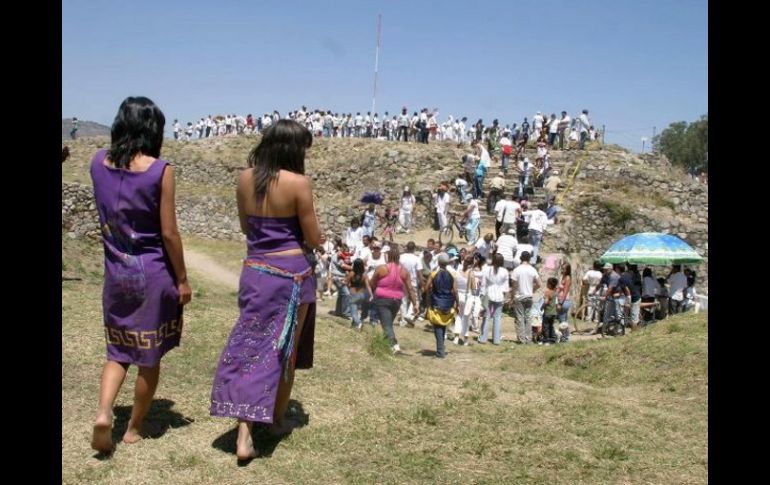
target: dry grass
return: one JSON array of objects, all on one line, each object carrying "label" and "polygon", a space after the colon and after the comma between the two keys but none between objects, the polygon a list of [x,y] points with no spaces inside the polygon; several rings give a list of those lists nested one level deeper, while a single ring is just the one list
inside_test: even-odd
[{"label": "dry grass", "polygon": [[[190,272],[197,294],[187,310],[183,345],[166,356],[151,420],[167,430],[158,438],[119,447],[111,460],[97,460],[89,447],[91,424],[96,405],[104,347],[101,326],[101,246],[65,238],[63,248],[67,276],[83,279],[63,282],[62,375],[62,483],[186,483],[593,483],[707,483],[707,323],[704,315],[680,317],[622,338],[549,347],[490,346],[450,347],[446,360],[432,358],[435,342],[432,333],[417,329],[396,328],[405,355],[394,357],[376,351],[377,342],[370,327],[356,334],[340,319],[323,316],[317,322],[315,368],[298,373],[292,412],[306,424],[281,441],[269,440],[261,431],[256,434],[257,445],[269,455],[244,467],[235,466],[233,421],[208,417],[210,387],[218,356],[238,313],[234,290],[207,283],[205,276]],[[206,242],[185,238],[186,243],[219,259],[225,265],[241,257],[241,243]],[[117,403],[118,428],[125,425],[135,372],[131,372]],[[512,324],[507,319],[502,333],[513,336]]]}]

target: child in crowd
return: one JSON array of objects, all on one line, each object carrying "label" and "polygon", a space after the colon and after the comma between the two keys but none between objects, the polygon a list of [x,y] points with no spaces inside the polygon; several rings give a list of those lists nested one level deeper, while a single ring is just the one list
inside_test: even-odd
[{"label": "child in crowd", "polygon": [[558,278],[552,277],[547,279],[547,287],[544,293],[543,315],[542,330],[543,338],[541,343],[548,345],[556,343],[556,338],[554,324],[558,311],[558,302],[556,289],[558,284]]},{"label": "child in crowd", "polygon": [[388,238],[390,242],[393,242],[393,234],[395,233],[396,225],[398,217],[397,213],[389,206],[387,206],[384,213],[383,220],[384,221],[383,238]]}]

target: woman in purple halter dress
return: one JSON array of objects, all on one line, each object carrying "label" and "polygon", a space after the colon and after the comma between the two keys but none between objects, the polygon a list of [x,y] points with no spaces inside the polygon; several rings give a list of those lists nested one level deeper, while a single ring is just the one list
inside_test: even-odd
[{"label": "woman in purple halter dress", "polygon": [[240,315],[222,352],[213,383],[210,412],[212,416],[229,417],[238,419],[237,457],[243,461],[257,456],[251,436],[253,422],[272,423],[271,430],[274,434],[286,433],[284,420],[293,383],[295,367],[306,368],[312,365],[315,286],[314,273],[305,250],[321,246],[323,239],[314,208],[312,191],[309,180],[304,174],[305,151],[312,145],[312,135],[306,128],[291,120],[281,120],[265,130],[260,144],[249,154],[249,167],[240,174],[237,191],[237,201],[242,232],[247,235],[247,253],[240,278],[239,297]]},{"label": "woman in purple halter dress", "polygon": [[182,328],[182,307],[191,299],[191,289],[187,281],[182,244],[177,228],[175,212],[175,185],[173,169],[166,161],[159,159],[165,121],[164,115],[152,101],[143,97],[128,97],[121,105],[111,129],[111,149],[98,151],[92,160],[90,170],[101,229],[105,258],[105,277],[103,291],[103,312],[107,350],[107,361],[103,368],[98,409],[93,431],[92,448],[103,453],[112,452],[112,411],[116,397],[124,381],[129,365],[134,364],[138,367],[134,404],[123,442],[134,443],[142,438],[144,419],[149,409],[158,383],[161,357],[179,344]]}]

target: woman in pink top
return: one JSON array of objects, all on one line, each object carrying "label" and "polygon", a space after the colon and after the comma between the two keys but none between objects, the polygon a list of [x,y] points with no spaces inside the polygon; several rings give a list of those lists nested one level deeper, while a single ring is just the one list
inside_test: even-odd
[{"label": "woman in pink top", "polygon": [[399,264],[400,253],[397,244],[392,243],[387,259],[390,263],[377,267],[370,281],[371,288],[375,288],[373,300],[381,321],[384,333],[388,337],[393,353],[401,352],[393,328],[393,321],[401,306],[402,300],[406,289],[414,309],[415,314],[419,314],[419,307],[414,289],[411,284],[411,279],[407,270]]}]

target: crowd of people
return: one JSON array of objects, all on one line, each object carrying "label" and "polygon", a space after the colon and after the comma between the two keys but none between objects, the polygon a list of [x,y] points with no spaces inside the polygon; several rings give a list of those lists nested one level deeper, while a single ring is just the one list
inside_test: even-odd
[{"label": "crowd of people", "polygon": [[315,137],[356,137],[419,142],[447,140],[459,143],[473,141],[489,141],[494,145],[504,145],[506,139],[509,145],[521,146],[529,140],[541,140],[549,146],[563,149],[572,145],[583,149],[586,142],[598,139],[602,134],[596,130],[588,117],[588,109],[573,118],[564,110],[558,118],[555,112],[548,116],[537,111],[530,122],[526,116],[521,122],[501,125],[496,118],[488,127],[481,118],[470,124],[466,116],[456,118],[450,115],[444,120],[440,120],[438,110],[425,108],[409,113],[407,107],[403,107],[400,112],[392,115],[387,110],[382,114],[369,112],[341,113],[326,109],[309,110],[305,105],[301,108],[289,112],[284,116],[277,110],[257,116],[232,114],[203,117],[196,121],[189,121],[184,125],[175,119],[172,126],[174,139],[189,140],[220,136],[246,134],[259,134],[281,119],[294,120],[306,127]]},{"label": "crowd of people", "polygon": [[[393,326],[414,326],[416,321],[427,320],[426,324],[436,331],[438,358],[445,355],[443,341],[445,336],[456,344],[469,345],[471,332],[477,333],[476,343],[486,344],[491,330],[493,344],[501,344],[500,319],[505,308],[516,320],[516,342],[522,344],[537,343],[547,345],[570,340],[569,314],[592,324],[592,332],[607,335],[624,334],[626,328],[644,325],[696,307],[695,271],[675,265],[667,278],[653,278],[653,268],[647,266],[640,275],[638,266],[596,262],[582,277],[579,285],[573,285],[572,267],[568,261],[537,260],[537,233],[532,230],[517,234],[517,228],[510,226],[495,240],[491,232],[474,244],[461,247],[445,246],[431,238],[419,249],[412,240],[402,246],[367,234],[357,235],[360,230],[354,220],[345,239],[337,237],[316,250],[317,299],[336,297],[334,315],[350,319],[353,328],[360,330],[367,321],[373,325],[381,324],[395,353],[400,350]],[[399,303],[389,302],[387,315],[375,311],[377,281],[390,275],[402,288],[389,294]]]}]

